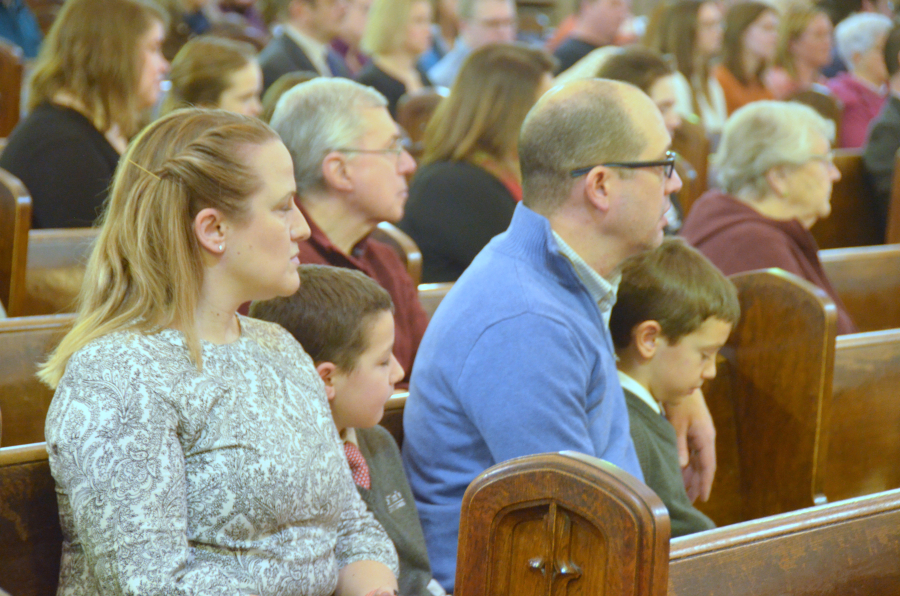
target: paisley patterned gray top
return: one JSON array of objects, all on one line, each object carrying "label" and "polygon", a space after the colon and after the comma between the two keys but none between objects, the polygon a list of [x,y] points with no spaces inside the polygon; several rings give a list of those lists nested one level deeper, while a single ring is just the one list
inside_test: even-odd
[{"label": "paisley patterned gray top", "polygon": [[56,484],[64,540],[59,596],[108,594],[151,595],[329,595],[334,591],[339,568],[362,559],[380,561],[397,573],[397,559],[393,544],[365,507],[353,483],[331,415],[323,387],[308,355],[282,327],[241,317],[242,338],[229,345],[202,344],[203,372],[190,362],[182,334],[169,329],[150,336],[122,331],[94,340],[71,358],[49,410],[45,429],[51,468]]}]

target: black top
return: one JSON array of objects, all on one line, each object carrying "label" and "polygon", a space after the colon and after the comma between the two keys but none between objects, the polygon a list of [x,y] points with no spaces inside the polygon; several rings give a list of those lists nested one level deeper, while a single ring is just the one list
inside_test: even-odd
[{"label": "black top", "polygon": [[877,117],[870,125],[868,136],[863,155],[863,161],[867,177],[867,181],[873,192],[870,199],[875,201],[880,218],[878,222],[886,228],[889,208],[895,156],[900,145],[900,99],[892,93]]},{"label": "black top", "polygon": [[660,497],[669,512],[672,538],[715,528],[714,522],[694,507],[687,495],[678,459],[675,429],[662,414],[656,412],[636,395],[625,389],[624,393],[629,416],[630,430],[646,484]]},{"label": "black top", "polygon": [[559,74],[569,68],[592,51],[600,47],[579,39],[572,37],[568,37],[557,48],[553,55],[558,59],[559,63],[555,74]]},{"label": "black top", "polygon": [[508,228],[517,202],[502,182],[484,169],[466,162],[435,162],[422,167],[413,178],[403,219],[398,226],[414,239],[422,253],[423,261],[422,283],[430,283],[456,281],[480,251],[494,237]]},{"label": "black top", "polygon": [[90,120],[75,110],[48,103],[36,107],[14,130],[0,158],[0,166],[19,178],[31,194],[33,203],[32,228],[66,228],[91,226],[99,214],[120,156],[103,134],[94,127]]},{"label": "black top", "polygon": [[[379,68],[375,65],[374,61],[370,61],[363,69],[359,71],[355,77],[356,82],[372,87],[384,95],[388,102],[388,108],[392,117],[396,118],[396,109],[398,101],[406,92],[406,88],[404,84]],[[432,86],[427,76],[426,72],[417,65],[416,68],[421,78],[424,87]]]}]

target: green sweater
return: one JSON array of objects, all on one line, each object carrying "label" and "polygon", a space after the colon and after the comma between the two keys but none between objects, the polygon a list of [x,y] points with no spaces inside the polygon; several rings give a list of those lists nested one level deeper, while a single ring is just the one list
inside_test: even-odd
[{"label": "green sweater", "polygon": [[687,496],[678,460],[676,434],[673,426],[660,414],[654,411],[649,405],[626,389],[624,393],[629,414],[630,430],[643,474],[645,483],[660,497],[668,510],[671,522],[671,536],[676,537],[714,528],[715,523],[694,507]]},{"label": "green sweater", "polygon": [[432,577],[425,541],[413,496],[404,472],[400,452],[394,439],[386,429],[379,425],[368,429],[356,429],[356,436],[359,448],[369,468],[372,488],[367,489],[357,486],[359,493],[378,522],[383,526],[396,548],[400,563],[399,592],[404,596],[430,596],[431,592],[426,588]]}]

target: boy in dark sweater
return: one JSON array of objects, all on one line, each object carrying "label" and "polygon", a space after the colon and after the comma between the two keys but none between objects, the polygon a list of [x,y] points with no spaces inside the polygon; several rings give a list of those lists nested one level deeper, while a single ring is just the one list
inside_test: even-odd
[{"label": "boy in dark sweater", "polygon": [[694,507],[687,493],[679,464],[675,430],[665,417],[665,407],[677,403],[695,392],[699,392],[704,381],[715,378],[715,358],[739,319],[740,309],[735,286],[700,253],[679,239],[669,238],[657,249],[639,254],[625,261],[622,266],[622,277],[610,321],[610,329],[617,353],[619,374],[629,413],[630,429],[645,481],[661,498],[669,512],[673,537],[713,528],[714,523]]},{"label": "boy in dark sweater", "polygon": [[358,489],[369,509],[394,542],[400,561],[399,589],[402,596],[445,596],[443,589],[433,580],[425,543],[413,496],[404,473],[399,449],[391,434],[378,424],[384,413],[384,406],[393,393],[395,384],[404,377],[404,370],[393,355],[394,333],[393,304],[387,291],[361,272],[344,268],[316,265],[300,266],[301,286],[293,296],[252,304],[250,316],[282,325],[296,338],[311,357],[324,383],[335,423],[344,442],[345,453]]}]

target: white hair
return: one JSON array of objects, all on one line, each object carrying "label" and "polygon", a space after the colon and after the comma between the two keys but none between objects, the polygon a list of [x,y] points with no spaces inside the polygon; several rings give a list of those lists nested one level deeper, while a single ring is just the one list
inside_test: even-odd
[{"label": "white hair", "polygon": [[892,28],[892,22],[890,18],[880,13],[855,13],[842,21],[835,28],[835,36],[837,51],[841,59],[852,72],[853,68],[852,56],[856,54],[862,54],[870,50],[881,36],[887,33]]},{"label": "white hair", "polygon": [[714,162],[717,168],[719,183],[725,191],[740,198],[762,198],[768,191],[767,172],[774,167],[785,165],[801,165],[814,156],[813,146],[818,137],[832,142],[835,135],[835,123],[824,118],[809,106],[791,102],[769,101],[757,101],[749,104],[734,112],[725,124],[721,141]]},{"label": "white hair", "polygon": [[327,154],[335,149],[353,146],[368,130],[368,124],[361,110],[365,108],[387,107],[387,102],[383,95],[371,88],[347,79],[320,77],[295,86],[286,92],[278,101],[271,120],[270,125],[279,135],[290,153],[294,164],[294,175],[298,192],[301,196],[308,190],[324,190],[325,184],[322,168],[322,161]]}]

